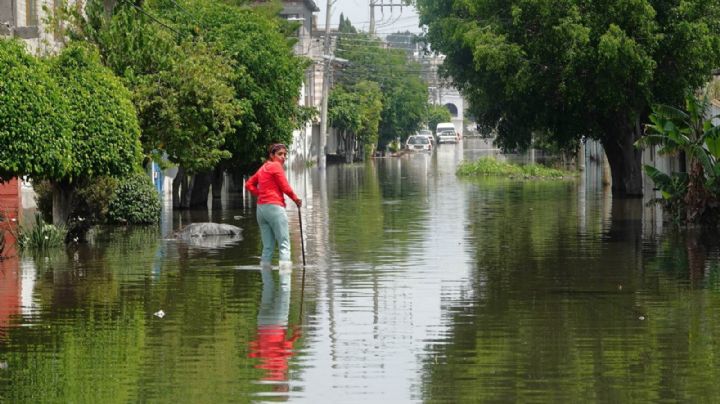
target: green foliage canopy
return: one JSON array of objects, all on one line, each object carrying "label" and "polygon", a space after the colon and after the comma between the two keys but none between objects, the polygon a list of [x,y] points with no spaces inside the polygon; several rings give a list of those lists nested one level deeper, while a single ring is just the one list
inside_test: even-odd
[{"label": "green foliage canopy", "polygon": [[170,160],[178,164],[191,173],[215,167],[220,161],[231,157],[231,153],[224,149],[226,138],[235,134],[235,126],[246,112],[245,104],[236,99],[234,89],[229,85],[235,75],[231,65],[220,58],[206,44],[185,42],[177,48],[182,57],[167,70],[160,71],[156,74],[143,76],[137,82],[135,100],[144,129],[144,138],[148,151],[157,154],[155,160],[159,160],[161,151],[167,151]]},{"label": "green foliage canopy", "polygon": [[88,5],[88,20],[96,25],[86,29],[88,39],[96,41],[102,52],[105,63],[123,78],[132,91],[142,130],[142,140],[144,152],[160,162],[165,154],[171,162],[181,166],[191,173],[212,168],[221,161],[230,157],[231,153],[224,149],[226,138],[234,134],[235,128],[246,112],[245,104],[236,98],[232,83],[235,78],[235,71],[230,60],[202,40],[181,40],[137,10],[127,5],[118,5],[110,22],[93,16],[92,10],[100,11],[92,6]]},{"label": "green foliage canopy", "polygon": [[340,16],[338,28],[338,32],[343,33],[348,33],[352,34],[357,33],[357,29],[353,26],[349,18],[345,18],[343,13],[341,13]]},{"label": "green foliage canopy", "polygon": [[356,93],[347,90],[344,86],[336,86],[331,92],[328,101],[328,116],[330,125],[340,130],[354,132],[358,131],[361,125],[361,119],[360,114],[356,105]]},{"label": "green foliage canopy", "polygon": [[127,224],[153,224],[158,223],[162,207],[159,195],[154,186],[151,179],[143,173],[135,173],[121,181],[109,203],[107,215],[111,222]]},{"label": "green foliage canopy", "polygon": [[[200,34],[208,42],[233,61],[235,72],[232,82],[238,99],[247,101],[248,109],[247,114],[236,128],[234,135],[226,138],[225,149],[232,153],[232,164],[242,166],[262,160],[268,143],[277,142],[291,143],[292,132],[303,118],[309,116],[298,104],[304,73],[310,61],[293,54],[294,40],[289,40],[286,36],[292,25],[278,17],[279,9],[276,5],[262,5],[251,7],[240,7],[221,2],[209,2],[197,0],[189,0],[181,2],[159,0],[157,6],[160,12],[175,23],[184,32],[194,35]],[[181,11],[175,3],[182,4]]]},{"label": "green foliage canopy", "polygon": [[636,143],[639,147],[658,146],[658,152],[662,154],[683,154],[688,158],[691,168],[689,173],[672,173],[668,175],[649,165],[644,166],[645,171],[662,193],[662,199],[658,201],[678,224],[697,224],[715,227],[720,221],[720,215],[717,208],[720,195],[720,166],[717,161],[720,157],[720,127],[712,123],[717,117],[706,118],[710,103],[707,97],[699,99],[692,93],[686,95],[685,107],[681,109],[662,104],[653,106],[653,112],[650,116],[650,123],[646,126],[647,134]]},{"label": "green foliage canopy", "polygon": [[336,86],[330,94],[328,114],[331,125],[341,130],[346,130],[354,133],[361,144],[371,146],[377,146],[379,126],[382,109],[382,94],[377,83],[369,81],[363,81],[351,86]]},{"label": "green foliage canopy", "polygon": [[[532,131],[548,131],[560,145],[584,136],[600,140],[605,147],[613,172],[613,189],[616,181],[639,170],[639,155],[631,157],[633,141],[642,134],[640,128],[649,113],[651,102],[681,105],[685,89],[698,87],[708,80],[711,70],[720,64],[720,6],[717,2],[672,0],[591,2],[575,0],[547,1],[534,0],[512,1],[485,0],[470,2],[459,0],[416,0],[422,22],[429,26],[427,38],[433,49],[446,55],[444,72],[464,94],[470,103],[470,112],[483,124],[491,126],[498,124],[498,142],[506,148],[528,147]],[[637,160],[632,167],[623,167],[622,161],[631,158]]]},{"label": "green foliage canopy", "polygon": [[438,123],[445,122],[451,122],[452,116],[447,108],[443,106],[439,105],[429,105],[428,107],[427,120],[428,128],[434,132],[436,128]]},{"label": "green foliage canopy", "polygon": [[356,95],[356,104],[358,107],[361,125],[356,132],[359,141],[365,145],[377,146],[379,133],[379,126],[382,116],[383,107],[382,100],[382,93],[380,87],[376,82],[368,81],[362,81],[354,85],[353,89]]},{"label": "green foliage canopy", "polygon": [[418,76],[421,69],[419,64],[409,61],[405,52],[401,50],[384,48],[380,40],[365,34],[360,34],[341,38],[338,42],[337,55],[349,60],[350,64],[339,75],[339,83],[346,86],[352,86],[364,81],[377,83],[382,93],[382,108],[379,136],[381,144],[385,144],[399,136],[404,136],[416,130],[426,119],[427,97],[427,84]]},{"label": "green foliage canopy", "polygon": [[68,102],[68,112],[72,134],[72,155],[74,163],[72,171],[68,173],[68,179],[93,177],[102,175],[121,177],[128,174],[138,167],[141,161],[140,131],[135,110],[131,100],[131,94],[111,71],[102,65],[97,51],[89,45],[74,41],[64,48],[61,54],[49,61],[51,74],[63,90]]},{"label": "green foliage canopy", "polygon": [[27,175],[36,179],[56,179],[66,175],[72,170],[70,121],[67,115],[67,102],[61,94],[57,84],[48,73],[45,65],[27,53],[19,41],[0,39],[0,180],[6,180],[16,176]]}]

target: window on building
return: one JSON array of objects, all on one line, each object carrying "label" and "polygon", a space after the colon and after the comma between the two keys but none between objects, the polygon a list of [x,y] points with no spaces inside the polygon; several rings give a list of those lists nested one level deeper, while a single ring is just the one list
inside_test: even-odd
[{"label": "window on building", "polygon": [[26,0],[26,26],[38,26],[39,21],[38,20],[38,5],[36,0]]}]

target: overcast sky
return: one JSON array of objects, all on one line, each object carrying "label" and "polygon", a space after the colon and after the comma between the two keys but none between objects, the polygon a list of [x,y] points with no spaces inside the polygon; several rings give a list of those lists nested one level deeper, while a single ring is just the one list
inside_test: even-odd
[{"label": "overcast sky", "polygon": [[[399,7],[394,7],[391,11],[389,7],[385,7],[383,13],[378,6],[375,12],[377,33],[381,35],[399,31],[422,32],[418,25],[418,18],[415,8],[408,6],[403,6],[401,12]],[[369,4],[370,0],[336,0],[332,8],[331,27],[337,27],[339,21],[339,17],[341,12],[348,18],[355,27],[363,31],[369,31]],[[314,0],[321,11],[315,13],[319,29],[324,29],[326,15],[325,11],[328,0]],[[385,4],[390,4],[392,0],[384,0]],[[383,2],[382,0],[375,0],[378,4]],[[396,0],[395,3],[400,3],[400,0]]]}]

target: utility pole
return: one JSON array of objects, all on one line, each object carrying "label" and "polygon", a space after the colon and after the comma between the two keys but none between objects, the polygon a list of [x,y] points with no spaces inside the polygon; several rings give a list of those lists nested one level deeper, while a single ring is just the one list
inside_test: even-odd
[{"label": "utility pole", "polygon": [[380,7],[382,11],[385,7],[389,7],[392,13],[393,7],[399,7],[402,14],[402,7],[408,5],[401,3],[395,3],[391,0],[389,0],[389,3],[385,4],[385,0],[369,0],[370,12],[370,20],[369,35],[374,37],[375,33],[375,8]]},{"label": "utility pole", "polygon": [[[331,59],[324,59],[324,67],[322,89],[321,120],[320,137],[318,151],[318,167],[323,171],[326,167],[326,146],[328,122],[328,107],[329,87],[330,69],[332,61]],[[329,55],[330,45],[330,34],[331,12],[331,7],[334,0],[327,0],[326,11],[325,34],[323,55]]]}]

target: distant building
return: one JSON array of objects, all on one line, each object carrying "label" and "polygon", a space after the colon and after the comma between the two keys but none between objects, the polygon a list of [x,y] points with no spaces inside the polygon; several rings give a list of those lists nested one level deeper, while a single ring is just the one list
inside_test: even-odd
[{"label": "distant building", "polygon": [[[423,79],[428,83],[429,99],[429,103],[436,105],[442,105],[446,107],[452,116],[452,121],[460,135],[464,134],[464,118],[465,103],[464,99],[458,90],[452,86],[450,82],[441,78],[438,73],[439,68],[445,57],[444,55],[425,55],[418,52],[415,56],[417,62],[423,66]],[[435,128],[428,128],[433,130]]]},{"label": "distant building", "polygon": [[[320,110],[322,87],[322,44],[315,35],[316,27],[315,13],[320,10],[313,0],[282,1],[283,8],[279,15],[287,20],[301,23],[296,35],[299,42],[295,43],[294,51],[296,55],[309,58],[314,62],[306,70],[299,100],[299,105],[307,107],[314,107]],[[320,129],[318,121],[308,123],[302,128],[293,132],[293,141],[289,151],[291,166],[303,166],[308,162],[317,160],[317,148]]]}]

